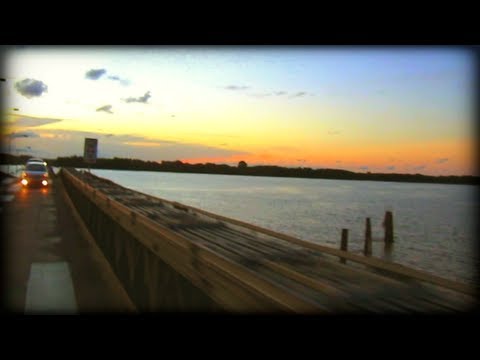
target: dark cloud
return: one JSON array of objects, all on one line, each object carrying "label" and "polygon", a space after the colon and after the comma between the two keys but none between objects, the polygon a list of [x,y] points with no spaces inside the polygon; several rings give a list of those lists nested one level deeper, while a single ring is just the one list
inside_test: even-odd
[{"label": "dark cloud", "polygon": [[370,168],[367,166],[362,166],[358,168],[361,170],[367,170]]},{"label": "dark cloud", "polygon": [[128,103],[136,102],[143,103],[147,103],[148,99],[151,97],[150,92],[151,91],[147,91],[143,96],[137,98],[131,97],[123,100]]},{"label": "dark cloud", "polygon": [[45,133],[52,134],[57,138],[62,139],[69,137],[86,137],[95,138],[100,137],[106,135],[106,134],[101,132],[87,131],[68,130],[54,129],[39,129],[39,132],[42,131],[41,134]]},{"label": "dark cloud", "polygon": [[395,166],[389,166],[385,168],[388,170],[395,170]]},{"label": "dark cloud", "polygon": [[33,79],[25,79],[21,81],[15,83],[15,87],[18,92],[22,95],[28,98],[37,97],[41,96],[45,92],[47,92],[48,86],[41,81]]},{"label": "dark cloud", "polygon": [[96,109],[97,112],[102,111],[104,111],[111,114],[114,113],[110,110],[112,109],[112,105],[106,105]]},{"label": "dark cloud", "polygon": [[139,143],[144,142],[157,143],[158,145],[167,144],[174,144],[178,143],[174,141],[160,140],[152,140],[148,138],[142,136],[138,136],[129,134],[125,134],[117,135],[108,134],[110,138],[116,142],[123,143],[132,142],[130,143],[135,143],[135,142]]},{"label": "dark cloud", "polygon": [[61,119],[38,118],[30,117],[23,117],[14,121],[13,123],[18,126],[27,127],[33,127],[40,126],[52,123],[54,123],[62,121]]},{"label": "dark cloud", "polygon": [[256,93],[258,94],[252,94],[251,96],[263,98],[261,97],[267,97],[272,95],[272,93]]},{"label": "dark cloud", "polygon": [[[85,73],[85,78],[92,80],[97,80],[103,76],[107,73],[107,69],[91,69]],[[123,85],[129,85],[130,81],[126,79],[122,79],[121,77],[114,75],[110,75],[106,77],[108,78],[107,79],[120,82]]]},{"label": "dark cloud", "polygon": [[108,79],[115,81],[117,81],[121,83],[123,85],[129,85],[129,80],[120,78],[121,77],[115,76],[108,76]]},{"label": "dark cloud", "polygon": [[149,138],[130,134],[122,134],[110,136],[110,132],[74,131],[55,129],[39,129],[39,137],[29,140],[29,145],[36,150],[35,152],[39,157],[54,158],[60,156],[82,155],[84,140],[86,137],[91,138],[98,138],[100,143],[98,157],[125,157],[156,161],[163,160],[169,161],[186,159],[244,155],[248,155],[248,153],[217,147],[207,146],[183,142]]},{"label": "dark cloud", "polygon": [[[266,93],[259,93],[249,94],[250,96],[262,98],[262,97],[275,96],[284,96],[288,95],[288,91],[272,91],[274,92]],[[310,95],[306,92],[302,91],[294,93],[287,97],[289,98],[302,97],[308,95]],[[236,87],[232,86],[232,90],[242,90],[248,88],[246,87]],[[309,94],[312,95],[314,94]]]},{"label": "dark cloud", "polygon": [[441,159],[437,159],[436,162],[437,163],[439,164],[447,162],[449,159],[447,158],[439,158]]},{"label": "dark cloud", "polygon": [[226,86],[225,89],[230,90],[245,90],[249,88],[248,86],[228,85],[230,86]]},{"label": "dark cloud", "polygon": [[290,96],[292,98],[297,97],[301,97],[307,95],[307,93],[302,91],[303,92],[298,92]]},{"label": "dark cloud", "polygon": [[92,80],[97,80],[106,73],[106,70],[104,69],[92,69],[88,71],[87,71],[85,75],[85,78]]},{"label": "dark cloud", "polygon": [[30,138],[38,137],[40,136],[36,133],[30,130],[25,131],[15,132],[8,135],[11,138],[23,138],[21,137]]}]

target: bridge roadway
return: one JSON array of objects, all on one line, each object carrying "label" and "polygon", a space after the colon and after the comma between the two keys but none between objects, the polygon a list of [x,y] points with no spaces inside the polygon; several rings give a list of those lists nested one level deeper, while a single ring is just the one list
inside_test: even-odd
[{"label": "bridge roadway", "polygon": [[96,247],[83,237],[62,194],[55,181],[51,183],[49,188],[23,188],[13,179],[2,184],[2,204],[1,209],[3,249],[3,306],[6,313],[23,314],[76,314],[102,312],[127,312],[134,311],[134,307]]}]

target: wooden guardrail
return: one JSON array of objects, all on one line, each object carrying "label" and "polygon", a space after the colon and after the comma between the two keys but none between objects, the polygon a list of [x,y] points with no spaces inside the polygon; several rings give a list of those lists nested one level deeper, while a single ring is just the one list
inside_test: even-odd
[{"label": "wooden guardrail", "polygon": [[[62,175],[69,193],[90,230],[109,260],[120,279],[126,286],[127,291],[141,310],[159,310],[211,311],[224,309],[228,311],[318,311],[310,303],[299,298],[272,285],[267,281],[258,277],[254,273],[243,267],[231,262],[201,245],[194,244],[170,231],[163,229],[145,216],[133,212],[127,207],[97,191],[62,168]],[[166,278],[164,282],[171,281],[173,290],[169,295],[158,292],[162,273]],[[137,276],[144,284],[143,292],[135,281]],[[186,301],[188,296],[192,297],[194,301]],[[146,293],[142,298],[138,293]],[[162,290],[169,290],[168,286]]]}]

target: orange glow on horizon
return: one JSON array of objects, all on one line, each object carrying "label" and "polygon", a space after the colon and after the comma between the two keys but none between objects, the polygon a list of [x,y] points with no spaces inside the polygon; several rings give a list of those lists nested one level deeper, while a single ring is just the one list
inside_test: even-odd
[{"label": "orange glow on horizon", "polygon": [[394,144],[380,146],[373,144],[369,146],[343,146],[341,152],[329,147],[317,150],[311,148],[304,151],[299,151],[292,154],[286,150],[273,149],[269,151],[263,151],[253,152],[247,155],[233,155],[225,157],[202,157],[181,159],[182,162],[191,163],[202,163],[229,164],[233,166],[237,165],[239,161],[245,161],[250,166],[265,165],[292,167],[331,168],[342,169],[359,172],[363,166],[368,165],[368,171],[377,172],[418,173],[436,175],[455,175],[476,174],[473,144],[467,140],[450,140],[448,141],[433,141],[426,143]]},{"label": "orange glow on horizon", "polygon": [[162,146],[162,144],[153,142],[143,142],[138,141],[134,142],[124,142],[123,144],[127,145],[143,147],[158,147]]}]

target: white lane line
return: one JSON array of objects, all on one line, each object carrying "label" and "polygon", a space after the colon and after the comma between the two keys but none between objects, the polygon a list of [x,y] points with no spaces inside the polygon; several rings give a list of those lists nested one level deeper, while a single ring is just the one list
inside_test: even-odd
[{"label": "white lane line", "polygon": [[73,284],[70,272],[68,262],[51,262],[49,263],[35,263],[31,264],[30,273],[27,288],[25,313],[44,313],[63,314],[68,313],[73,314],[77,314],[77,306],[75,298]]},{"label": "white lane line", "polygon": [[2,195],[1,198],[1,202],[8,202],[12,201],[15,197],[15,195],[9,194],[5,195]]}]

